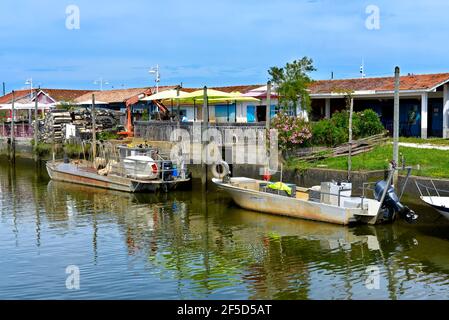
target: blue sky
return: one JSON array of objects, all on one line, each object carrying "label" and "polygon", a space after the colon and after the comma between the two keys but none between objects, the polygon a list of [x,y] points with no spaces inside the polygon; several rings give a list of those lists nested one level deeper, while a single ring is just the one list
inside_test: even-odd
[{"label": "blue sky", "polygon": [[[269,66],[281,66],[294,59],[308,56],[312,58],[318,71],[311,76],[316,79],[328,79],[333,70],[335,78],[358,77],[360,64],[363,58],[367,76],[391,75],[395,65],[399,65],[403,73],[449,72],[449,25],[447,21],[449,2],[444,0],[410,1],[401,0],[389,1],[380,0],[362,1],[324,0],[270,0],[188,0],[140,1],[62,0],[2,0],[0,11],[0,82],[6,82],[7,90],[23,88],[26,79],[32,77],[37,86],[63,88],[99,88],[93,82],[101,76],[111,82],[107,88],[154,86],[154,77],[147,72],[150,67],[159,64],[161,68],[161,85],[182,83],[186,86],[249,84],[267,82]],[[380,10],[380,30],[368,30],[364,24],[369,15],[365,12],[367,5],[377,5]],[[66,29],[66,9],[67,5],[77,5],[80,10],[80,30]]]}]

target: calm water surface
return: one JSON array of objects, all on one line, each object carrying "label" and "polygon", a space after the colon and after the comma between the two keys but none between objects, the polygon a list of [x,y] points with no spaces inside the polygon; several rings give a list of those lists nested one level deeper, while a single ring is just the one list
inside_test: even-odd
[{"label": "calm water surface", "polygon": [[[420,222],[414,226],[399,222],[393,225],[350,228],[254,213],[235,207],[227,196],[213,189],[206,194],[195,191],[155,195],[133,195],[60,183],[50,182],[44,169],[35,166],[33,162],[17,163],[15,168],[1,161],[0,169],[0,299],[429,299],[449,299],[449,223],[432,210],[415,203],[410,204],[421,216]],[[74,264],[80,268],[80,290],[66,289],[66,267]],[[380,271],[379,289],[369,289],[365,286],[370,267]]]}]

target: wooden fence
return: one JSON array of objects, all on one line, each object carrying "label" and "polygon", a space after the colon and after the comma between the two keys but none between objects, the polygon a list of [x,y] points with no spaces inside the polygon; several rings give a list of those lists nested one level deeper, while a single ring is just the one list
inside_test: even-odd
[{"label": "wooden fence", "polygon": [[[187,131],[191,137],[194,135],[194,124],[191,122],[181,122],[181,123],[169,121],[137,121],[134,125],[134,137],[150,141],[170,141],[172,132],[178,128]],[[242,130],[245,132],[248,128],[256,131],[256,135],[265,133],[265,125],[262,123],[210,123],[208,127],[210,129],[217,129],[224,139],[227,132],[232,131],[236,132]],[[201,126],[201,122],[196,122],[196,126]]]}]

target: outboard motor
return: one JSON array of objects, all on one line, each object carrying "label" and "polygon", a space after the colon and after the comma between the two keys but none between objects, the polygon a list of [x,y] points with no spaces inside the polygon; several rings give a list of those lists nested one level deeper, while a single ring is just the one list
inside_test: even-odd
[{"label": "outboard motor", "polygon": [[172,161],[163,161],[162,164],[162,170],[163,172],[162,177],[163,181],[172,181],[173,179],[173,165]]},{"label": "outboard motor", "polygon": [[387,186],[387,182],[383,180],[378,182],[377,182],[374,188],[374,196],[377,201],[381,201],[382,195],[387,187],[387,190],[381,209],[383,213],[383,220],[389,222],[393,222],[398,214],[408,222],[411,223],[415,222],[419,216],[413,211],[406,206],[401,203],[393,187],[390,185]]}]

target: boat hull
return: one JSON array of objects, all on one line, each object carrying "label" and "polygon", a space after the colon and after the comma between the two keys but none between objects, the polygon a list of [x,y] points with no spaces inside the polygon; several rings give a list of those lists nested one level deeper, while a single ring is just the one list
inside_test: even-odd
[{"label": "boat hull", "polygon": [[235,187],[229,184],[222,183],[221,180],[213,179],[213,182],[220,188],[226,191],[237,205],[245,209],[266,213],[304,219],[325,222],[342,225],[346,225],[360,221],[359,217],[366,216],[361,209],[351,208],[346,208],[294,198],[254,190]]},{"label": "boat hull", "polygon": [[116,176],[102,176],[96,173],[90,172],[79,171],[76,166],[71,164],[55,163],[47,162],[46,167],[49,175],[52,180],[71,183],[108,189],[127,192],[155,192],[159,190],[167,191],[175,189],[178,185],[188,183],[189,179],[178,181],[142,181]]},{"label": "boat hull", "polygon": [[447,219],[449,219],[449,197],[439,197],[421,196],[421,200],[423,201],[430,206],[440,213],[441,215]]}]

